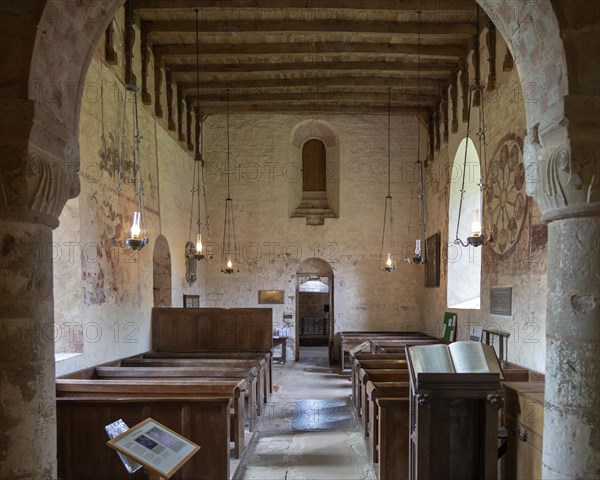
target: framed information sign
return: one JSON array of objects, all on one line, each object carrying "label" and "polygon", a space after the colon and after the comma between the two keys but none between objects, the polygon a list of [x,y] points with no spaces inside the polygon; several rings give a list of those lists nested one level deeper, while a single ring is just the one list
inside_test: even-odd
[{"label": "framed information sign", "polygon": [[174,475],[200,448],[199,446],[152,419],[148,418],[115,438],[108,441],[107,445],[141,464],[153,474],[167,479]]}]

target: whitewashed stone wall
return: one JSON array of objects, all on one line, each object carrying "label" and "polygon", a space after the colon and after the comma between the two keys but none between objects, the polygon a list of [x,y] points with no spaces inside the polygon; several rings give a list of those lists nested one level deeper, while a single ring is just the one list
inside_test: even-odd
[{"label": "whitewashed stone wall", "polygon": [[[294,165],[291,142],[294,129],[311,117],[275,115],[231,115],[230,175],[237,239],[240,246],[240,273],[231,276],[221,273],[220,253],[207,266],[205,306],[258,306],[258,289],[285,289],[285,305],[274,305],[274,327],[283,326],[283,314],[293,315],[290,331],[295,333],[297,272],[302,261],[316,257],[327,261],[334,269],[334,308],[335,330],[396,329],[418,329],[420,322],[420,303],[422,272],[413,266],[401,264],[395,273],[385,273],[378,268],[385,196],[387,192],[387,116],[331,116],[320,118],[338,137],[340,154],[339,171],[329,173],[328,182],[339,181],[340,217],[326,220],[324,226],[308,226],[303,218],[289,218],[288,195],[296,189],[289,187],[289,182],[301,182],[301,173]],[[395,231],[399,252],[405,237],[411,183],[406,178],[407,169],[412,172],[415,159],[416,119],[412,117],[392,117],[392,194],[394,198]],[[208,170],[209,205],[213,234],[211,239],[220,249],[226,193],[226,117],[214,115],[205,124],[205,158]],[[291,354],[295,346],[293,341],[288,344]]]},{"label": "whitewashed stone wall", "polygon": [[[546,288],[547,254],[547,229],[541,222],[539,210],[534,199],[530,198],[529,209],[519,241],[513,250],[500,258],[487,247],[483,247],[481,290],[481,308],[477,310],[450,310],[458,313],[458,340],[467,340],[470,325],[477,325],[510,333],[508,344],[508,360],[540,372],[545,372]],[[439,288],[426,288],[423,294],[422,313],[422,325],[425,330],[436,335],[440,334],[441,319],[447,307],[446,301],[448,248],[453,249],[453,245],[448,246],[448,227],[454,235],[456,225],[448,225],[449,186],[451,181],[461,181],[447,174],[456,154],[459,145],[466,135],[466,118],[462,117],[462,93],[459,82],[458,104],[459,128],[458,133],[450,133],[448,143],[443,142],[427,169],[427,187],[428,227],[429,233],[440,232],[442,241],[441,284]],[[537,101],[535,97],[524,96],[515,70],[503,72],[506,44],[498,33],[497,38],[497,89],[484,91],[484,99],[488,146],[487,151],[489,162],[502,139],[510,132],[523,138],[526,134],[525,102]],[[499,316],[490,314],[490,288],[497,286],[512,286],[512,316]],[[485,87],[489,71],[484,30],[481,37],[481,79]],[[471,138],[477,146],[480,161],[482,157],[477,136],[478,108],[473,107],[471,117]],[[472,212],[463,212],[463,221],[471,224]],[[474,73],[471,59],[469,66],[469,84],[473,83]]]},{"label": "whitewashed stone wall", "polygon": [[[203,294],[202,267],[198,270],[200,279],[191,289],[185,281],[184,246],[188,236],[193,161],[188,151],[154,119],[152,106],[139,105],[142,169],[145,197],[145,224],[150,243],[142,250],[135,253],[123,247],[123,239],[129,235],[132,213],[135,208],[135,186],[132,182],[132,126],[133,122],[132,103],[127,104],[126,119],[125,175],[122,180],[122,192],[117,206],[116,184],[118,173],[118,156],[123,113],[124,88],[117,68],[108,66],[98,58],[92,61],[85,80],[89,94],[83,101],[80,125],[81,169],[81,195],[70,201],[60,218],[61,226],[54,231],[55,307],[55,328],[56,350],[62,352],[77,352],[81,355],[57,362],[57,375],[145,351],[150,348],[150,317],[153,304],[153,251],[156,238],[162,233],[168,242],[172,261],[172,306],[182,306],[183,293]],[[115,230],[119,243],[112,243]]]}]

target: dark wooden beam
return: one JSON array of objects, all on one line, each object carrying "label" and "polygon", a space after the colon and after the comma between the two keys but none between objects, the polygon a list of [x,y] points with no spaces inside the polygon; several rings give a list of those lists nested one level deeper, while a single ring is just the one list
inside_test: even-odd
[{"label": "dark wooden beam", "polygon": [[[413,22],[354,21],[330,19],[326,20],[314,20],[263,20],[233,21],[203,20],[199,25],[200,34],[209,35],[234,33],[239,34],[250,33],[254,34],[283,33],[331,33],[378,34],[417,37],[419,30],[419,23]],[[468,39],[476,33],[476,25],[469,23],[438,22],[432,23],[422,22],[420,29],[421,37],[448,38],[461,38]],[[169,20],[167,21],[143,21],[143,29],[152,34],[169,33],[195,33],[195,21],[189,20]]]},{"label": "dark wooden beam", "polygon": [[[254,103],[258,104],[267,103],[302,103],[311,101],[329,103],[357,103],[386,105],[388,101],[388,92],[320,92],[287,93],[230,93],[229,100],[231,105],[243,103]],[[410,95],[392,90],[391,97],[391,104],[397,106],[434,105],[438,99],[438,95]],[[223,103],[227,101],[227,96],[225,93],[200,95],[200,105]],[[187,98],[198,103],[198,96],[191,95]]]},{"label": "dark wooden beam", "polygon": [[473,13],[473,0],[428,0],[424,2],[420,0],[131,0],[134,9],[142,11],[161,10],[167,10],[171,11],[178,10],[192,11],[196,8],[205,9],[211,8],[220,9],[226,8],[235,10],[252,8],[265,9],[298,9],[302,10],[321,9],[350,10],[367,10],[400,11],[406,13],[415,13],[419,11],[438,14],[457,12]]},{"label": "dark wooden beam", "polygon": [[[263,57],[293,55],[363,55],[367,56],[380,55],[389,57],[396,56],[410,56],[416,59],[419,53],[419,48],[417,44],[385,43],[359,43],[323,42],[321,43],[282,43],[238,44],[204,44],[201,49],[201,56],[205,58],[209,57],[236,56],[245,57],[250,56]],[[421,45],[421,57],[425,59],[436,59],[458,60],[466,55],[466,48],[462,45],[455,44],[451,45]],[[162,59],[166,57],[196,57],[195,44],[169,44],[167,45],[154,45],[155,58]]]},{"label": "dark wooden beam", "polygon": [[[260,113],[283,114],[303,114],[307,115],[311,114],[364,115],[387,115],[388,111],[388,105],[352,105],[324,104],[320,102],[312,102],[308,103],[291,105],[287,103],[253,104],[230,105],[230,113]],[[426,116],[430,109],[424,107],[411,107],[391,106],[391,113],[394,115],[415,115]],[[227,108],[225,103],[211,106],[200,106],[201,115],[225,114]]]},{"label": "dark wooden beam", "polygon": [[[417,79],[410,79],[393,77],[357,76],[342,76],[338,77],[318,77],[296,78],[274,78],[257,80],[207,81],[201,83],[200,89],[214,89],[227,90],[253,88],[288,87],[319,86],[355,86],[359,88],[363,86],[376,87],[417,87],[418,83]],[[421,87],[427,89],[440,88],[447,84],[447,80],[423,78],[421,81]],[[185,91],[196,89],[196,82],[182,82],[178,85]]]},{"label": "dark wooden beam", "polygon": [[[373,61],[365,60],[359,61],[285,62],[278,62],[256,63],[252,62],[236,63],[202,63],[200,67],[201,73],[240,73],[273,72],[281,73],[299,71],[362,71],[367,70],[405,72],[418,72],[419,68],[417,62],[395,61]],[[458,62],[437,62],[421,63],[420,68],[421,72],[430,73],[448,74],[457,68]],[[195,74],[196,70],[195,62],[187,64],[167,64],[173,74]]]}]

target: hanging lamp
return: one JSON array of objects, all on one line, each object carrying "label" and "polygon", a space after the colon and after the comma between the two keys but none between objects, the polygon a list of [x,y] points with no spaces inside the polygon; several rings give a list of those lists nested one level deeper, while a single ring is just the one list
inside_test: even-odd
[{"label": "hanging lamp", "polygon": [[[144,224],[144,196],[140,147],[141,140],[141,136],[139,128],[138,103],[138,96],[139,88],[133,83],[126,84],[126,96],[128,91],[133,97],[134,137],[134,151],[133,172],[136,183],[137,210],[133,212],[129,238],[125,239],[124,243],[129,248],[133,250],[141,250],[148,243],[148,239]],[[133,69],[133,51],[131,48],[130,55],[130,81],[134,82]],[[133,13],[131,10],[130,15],[133,21]],[[126,97],[124,110],[128,102]],[[124,141],[124,129],[122,135],[122,141]],[[130,35],[134,35],[133,28]],[[133,45],[133,39],[130,43]],[[122,169],[120,164],[120,173]],[[120,191],[120,183],[118,188]],[[123,162],[121,157],[120,162]]]},{"label": "hanging lamp", "polygon": [[[424,177],[424,167],[423,162],[420,157],[420,122],[417,116],[417,157],[415,164],[419,172],[419,188],[417,194],[419,201],[419,236],[415,241],[415,250],[412,258],[407,254],[404,259],[405,263],[423,264],[427,262],[428,258],[426,239],[426,206],[425,201],[426,195]],[[420,99],[421,93],[421,16],[422,12],[418,10],[418,46],[417,69],[418,76],[417,91],[417,98]],[[413,179],[409,212],[408,231],[408,243],[410,244],[411,240],[412,220],[412,208],[414,196],[414,188],[415,184]]]},{"label": "hanging lamp", "polygon": [[[477,73],[473,84],[468,91],[468,104],[467,127],[464,158],[460,200],[459,207],[456,231],[456,237],[453,244],[465,247],[471,246],[476,247],[493,243],[494,239],[493,231],[490,229],[489,235],[483,230],[481,224],[480,208],[474,209],[472,222],[471,235],[467,237],[466,242],[459,238],[459,233],[463,202],[465,191],[465,183],[470,134],[471,120],[471,111],[473,99],[473,94],[479,94],[479,120],[477,136],[478,136],[483,159],[483,163],[480,168],[480,174],[485,171],[487,162],[487,146],[486,133],[487,129],[485,123],[483,86],[480,81],[480,71],[476,69]],[[480,55],[479,38],[480,20],[479,7],[477,7],[477,29],[475,39],[475,52],[478,64]],[[478,185],[481,191],[488,189],[481,176]]]},{"label": "hanging lamp", "polygon": [[[385,199],[383,227],[380,252],[380,265],[383,270],[387,272],[392,272],[397,269],[394,246],[393,229],[392,198],[391,193],[391,150],[390,146],[391,132],[391,88],[388,86],[388,102],[387,137],[387,175],[388,191]],[[384,252],[387,254],[385,257]]]},{"label": "hanging lamp", "polygon": [[[196,261],[200,261],[209,259],[202,238],[202,209],[204,209],[204,214],[207,238],[209,235],[209,228],[206,197],[206,188],[204,174],[204,169],[205,165],[201,150],[204,144],[203,139],[203,128],[200,116],[200,105],[199,54],[199,9],[195,9],[196,57],[196,94],[198,103],[196,107],[196,147],[194,160],[193,179],[188,241],[185,246],[186,266],[186,280],[190,286],[196,281]],[[194,211],[196,209],[196,224],[195,239],[193,235]]]},{"label": "hanging lamp", "polygon": [[237,248],[234,219],[233,205],[230,193],[230,117],[229,90],[227,90],[227,196],[225,204],[224,224],[224,228],[222,250],[222,260],[224,264],[222,272],[228,274],[238,273],[240,269],[236,266],[237,258]]}]

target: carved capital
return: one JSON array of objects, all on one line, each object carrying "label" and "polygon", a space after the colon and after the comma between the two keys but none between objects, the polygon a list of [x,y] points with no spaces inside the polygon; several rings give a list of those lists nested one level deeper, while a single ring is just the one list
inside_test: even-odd
[{"label": "carved capital", "polygon": [[537,130],[532,131],[527,135],[524,145],[524,158],[527,194],[535,197],[545,221],[574,216],[581,216],[581,211],[587,211],[600,201],[600,179],[596,173],[598,163],[595,157],[596,153],[590,150],[587,154],[581,145],[574,151],[572,142],[568,135],[566,121],[553,129],[545,131],[542,138]]},{"label": "carved capital", "polygon": [[0,217],[7,220],[25,221],[42,224],[55,228],[58,224],[58,218],[67,200],[79,194],[79,151],[77,139],[44,107],[29,100],[10,101],[6,108],[13,110],[14,116],[7,112],[7,117],[13,119],[12,124],[2,126],[0,133]]}]

